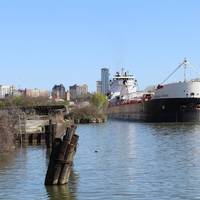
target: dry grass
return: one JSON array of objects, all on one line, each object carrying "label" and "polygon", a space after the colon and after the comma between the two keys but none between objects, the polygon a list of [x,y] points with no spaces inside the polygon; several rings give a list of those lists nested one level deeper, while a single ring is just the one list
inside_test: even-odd
[{"label": "dry grass", "polygon": [[15,146],[15,135],[17,132],[16,125],[18,122],[18,111],[14,109],[10,110],[6,110],[0,111],[0,152],[5,152],[13,150]]},{"label": "dry grass", "polygon": [[100,110],[95,106],[91,105],[86,107],[80,108],[76,108],[76,107],[72,109],[70,114],[68,115],[75,120],[91,120],[89,119],[99,118],[104,119],[106,117],[105,113],[101,110]]}]

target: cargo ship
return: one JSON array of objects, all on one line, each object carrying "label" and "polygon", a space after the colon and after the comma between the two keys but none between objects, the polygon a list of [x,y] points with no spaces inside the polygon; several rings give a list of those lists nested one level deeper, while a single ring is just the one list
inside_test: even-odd
[{"label": "cargo ship", "polygon": [[[111,118],[129,120],[149,122],[200,122],[200,79],[196,79],[186,80],[186,69],[190,63],[185,59],[165,80],[164,80],[162,84],[159,84],[150,91],[137,91],[137,81],[134,76],[122,70],[121,72],[117,72],[111,81],[110,86],[109,100],[108,115]],[[183,67],[184,69],[184,80],[182,81],[164,84],[176,71]]]}]

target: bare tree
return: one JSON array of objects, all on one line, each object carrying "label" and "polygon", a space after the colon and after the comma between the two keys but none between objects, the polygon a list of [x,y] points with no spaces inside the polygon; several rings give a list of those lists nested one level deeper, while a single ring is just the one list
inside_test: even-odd
[{"label": "bare tree", "polygon": [[0,113],[0,152],[4,152],[13,150],[15,147],[15,137],[18,131],[17,126],[19,117],[19,111],[15,109],[11,109],[9,110],[1,110]]}]

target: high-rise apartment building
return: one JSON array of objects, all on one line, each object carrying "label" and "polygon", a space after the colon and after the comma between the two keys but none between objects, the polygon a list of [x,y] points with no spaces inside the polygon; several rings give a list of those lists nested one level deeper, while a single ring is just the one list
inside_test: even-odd
[{"label": "high-rise apartment building", "polygon": [[107,68],[102,68],[101,71],[101,93],[105,94],[106,95],[109,91],[109,69]]},{"label": "high-rise apartment building", "polygon": [[5,85],[0,85],[0,99],[3,99],[7,96],[13,96],[13,95],[16,90],[15,86]]},{"label": "high-rise apartment building", "polygon": [[102,86],[101,81],[96,81],[96,91],[97,93],[101,93],[101,88]]},{"label": "high-rise apartment building", "polygon": [[24,93],[25,97],[30,97],[34,98],[43,97],[47,97],[48,99],[49,95],[49,91],[45,90],[37,89],[39,88],[36,88],[32,89],[25,89]]},{"label": "high-rise apartment building", "polygon": [[69,87],[70,93],[70,98],[73,100],[82,96],[83,95],[87,95],[88,93],[88,86],[86,84],[80,85],[75,84],[75,85]]},{"label": "high-rise apartment building", "polygon": [[65,99],[65,91],[66,93],[64,85],[62,84],[58,85],[54,85],[54,87],[52,89],[52,95],[53,99]]}]

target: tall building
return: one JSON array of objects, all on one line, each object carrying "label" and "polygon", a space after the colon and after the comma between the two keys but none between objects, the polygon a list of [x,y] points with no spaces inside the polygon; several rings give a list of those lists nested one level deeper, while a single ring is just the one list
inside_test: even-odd
[{"label": "tall building", "polygon": [[109,91],[109,69],[107,68],[102,68],[101,71],[101,92],[106,95]]},{"label": "tall building", "polygon": [[66,96],[65,92],[65,88],[63,84],[59,84],[61,85],[54,85],[54,87],[52,89],[52,97],[55,99],[65,99],[65,94]]},{"label": "tall building", "polygon": [[8,96],[13,96],[13,95],[16,90],[17,89],[13,86],[7,85],[0,85],[0,99],[3,99]]},{"label": "tall building", "polygon": [[65,100],[70,101],[70,92],[67,90],[65,93]]},{"label": "tall building", "polygon": [[24,94],[26,97],[30,97],[34,98],[41,97],[49,97],[49,91],[45,90],[41,90],[41,89],[36,88],[34,89],[25,89]]},{"label": "tall building", "polygon": [[96,81],[96,91],[97,93],[101,93],[101,89],[102,85],[101,81]]},{"label": "tall building", "polygon": [[81,95],[85,95],[88,94],[88,86],[86,84],[82,85],[78,86],[80,85],[75,84],[75,85],[69,87],[70,93],[70,98],[73,100],[81,96]]}]

